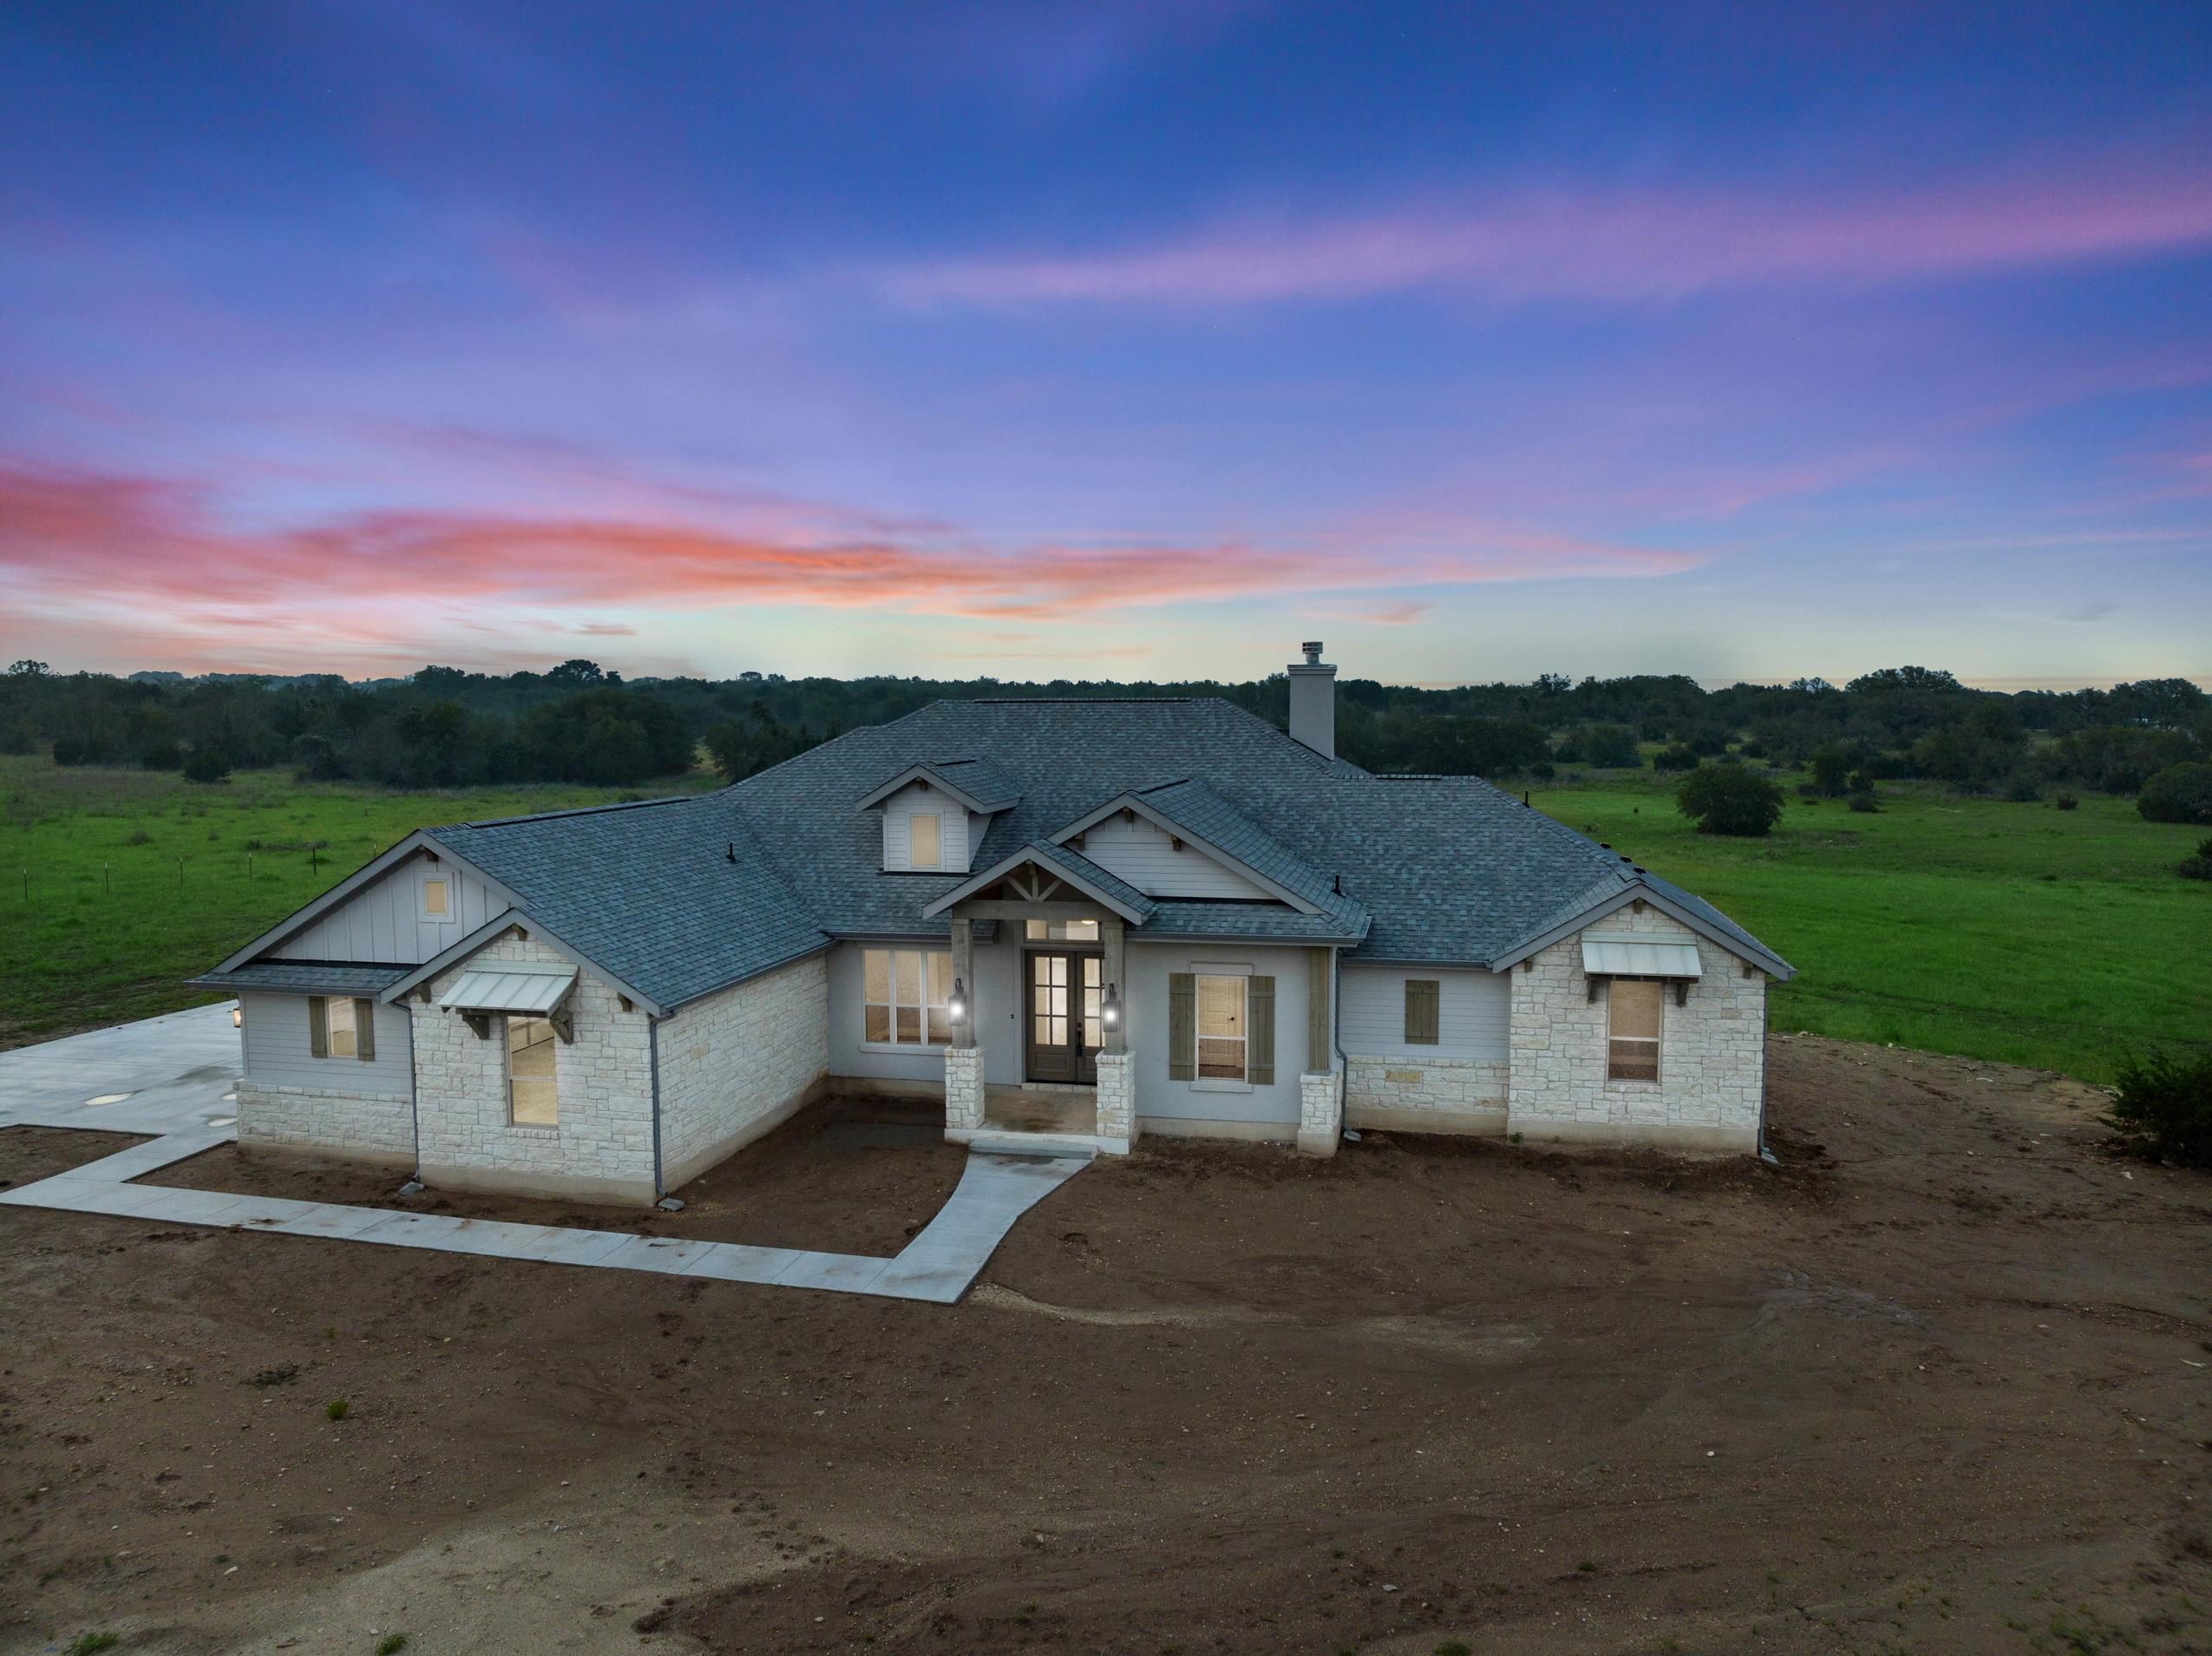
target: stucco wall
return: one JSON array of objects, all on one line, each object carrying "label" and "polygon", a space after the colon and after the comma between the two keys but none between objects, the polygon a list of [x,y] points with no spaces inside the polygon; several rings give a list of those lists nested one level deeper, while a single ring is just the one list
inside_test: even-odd
[{"label": "stucco wall", "polygon": [[1578,934],[1552,945],[1513,972],[1512,1049],[1508,1126],[1526,1137],[1652,1143],[1695,1149],[1750,1151],[1756,1148],[1764,1083],[1766,976],[1733,955],[1649,906],[1617,911],[1587,928],[1594,933],[1696,944],[1703,977],[1689,988],[1686,1005],[1678,1005],[1670,985],[1661,1015],[1659,1080],[1652,1083],[1612,1081],[1607,1077],[1608,992],[1588,998]]},{"label": "stucco wall", "polygon": [[617,992],[586,970],[572,998],[575,1041],[554,1043],[559,1124],[553,1127],[517,1126],[508,1121],[502,1025],[495,1016],[489,1039],[479,1039],[461,1013],[441,1011],[435,1003],[467,966],[499,959],[568,964],[551,948],[510,933],[430,981],[431,1004],[412,1001],[422,1175],[429,1184],[649,1204],[655,1199],[651,1062],[646,1013],[621,1011]]},{"label": "stucco wall", "polygon": [[409,1167],[414,1162],[414,1122],[410,1090],[409,1022],[403,1010],[377,1008],[375,1060],[311,1057],[305,996],[248,993],[241,995],[243,1072],[237,1093],[239,1141],[247,1147],[309,1150],[363,1161]]},{"label": "stucco wall", "polygon": [[817,1094],[828,1064],[828,974],[823,956],[816,956],[685,1005],[658,1027],[663,1182],[671,1192],[776,1126]]}]

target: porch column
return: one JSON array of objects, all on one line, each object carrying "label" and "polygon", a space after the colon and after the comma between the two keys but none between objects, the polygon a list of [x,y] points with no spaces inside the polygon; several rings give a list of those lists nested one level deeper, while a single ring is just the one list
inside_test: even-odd
[{"label": "porch column", "polygon": [[951,920],[951,951],[952,971],[967,998],[967,1018],[953,1029],[952,1043],[946,1048],[946,1126],[948,1137],[977,1130],[983,1126],[985,1106],[982,1051],[977,1038],[979,1010],[974,968],[972,919],[957,916]]},{"label": "porch column", "polygon": [[1117,996],[1121,1010],[1120,1022],[1105,1031],[1096,1058],[1096,1133],[1109,1152],[1125,1152],[1139,1136],[1135,1108],[1132,1054],[1128,1051],[1127,1025],[1133,998],[1127,980],[1124,922],[1110,913],[1101,920],[1102,978],[1107,991]]},{"label": "porch column", "polygon": [[1297,1136],[1299,1149],[1306,1154],[1330,1156],[1337,1153],[1342,1126],[1342,1106],[1339,1077],[1334,1067],[1332,1003],[1334,951],[1318,946],[1308,949],[1307,1018],[1307,1059],[1300,1081],[1300,1120]]}]

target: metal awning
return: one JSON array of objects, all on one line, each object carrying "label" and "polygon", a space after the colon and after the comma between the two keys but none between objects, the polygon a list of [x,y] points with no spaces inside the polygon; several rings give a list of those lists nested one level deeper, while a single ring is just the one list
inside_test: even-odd
[{"label": "metal awning", "polygon": [[558,1007],[577,983],[578,971],[574,966],[550,966],[499,961],[469,968],[437,1001],[440,1007],[469,1012],[507,1012],[545,1016]]},{"label": "metal awning", "polygon": [[1639,939],[1584,935],[1581,939],[1584,972],[1592,976],[1651,978],[1672,979],[1697,979],[1701,976],[1700,952],[1695,944],[1659,942]]}]

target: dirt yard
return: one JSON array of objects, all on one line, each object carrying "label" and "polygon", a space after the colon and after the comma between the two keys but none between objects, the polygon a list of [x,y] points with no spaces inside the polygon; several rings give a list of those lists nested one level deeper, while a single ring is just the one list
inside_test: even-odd
[{"label": "dirt yard", "polygon": [[[1372,1136],[1325,1165],[1271,1152],[1160,1144],[1076,1177],[1022,1221],[968,1299],[953,1308],[0,1208],[0,1653],[42,1651],[110,1628],[124,1650],[369,1653],[397,1633],[412,1656],[516,1651],[1317,1653],[2206,1652],[2212,1640],[2212,1180],[2112,1156],[2085,1088],[2031,1072],[1816,1039],[1776,1039],[1773,1114],[1783,1167],[1693,1165]],[[864,1165],[933,1151],[809,1142],[805,1125],[710,1179],[745,1240],[893,1251],[914,1214],[819,1212],[872,1187],[894,1208],[933,1180]],[[20,1181],[115,1147],[20,1129],[0,1133],[0,1177]]]}]

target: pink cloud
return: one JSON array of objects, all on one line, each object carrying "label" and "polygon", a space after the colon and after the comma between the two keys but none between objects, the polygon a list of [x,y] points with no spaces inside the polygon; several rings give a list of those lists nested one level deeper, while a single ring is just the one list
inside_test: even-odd
[{"label": "pink cloud", "polygon": [[984,304],[1069,302],[1207,304],[1349,298],[1411,289],[1460,290],[1502,300],[1670,301],[1713,289],[1812,281],[1877,283],[1946,278],[1997,269],[2142,256],[2212,243],[2212,174],[2076,175],[1995,179],[1858,198],[1656,191],[1525,190],[1478,202],[1430,201],[1382,214],[1222,226],[1168,245],[1084,254],[1018,254],[904,267],[878,277],[882,291],[904,301]]},{"label": "pink cloud", "polygon": [[0,465],[0,581],[13,588],[10,610],[22,618],[108,615],[133,626],[158,613],[175,630],[213,637],[283,629],[359,645],[402,650],[432,625],[479,624],[494,609],[522,628],[579,608],[592,613],[585,631],[611,632],[604,612],[769,605],[1044,620],[1172,604],[1544,578],[1652,576],[1696,564],[1696,555],[1425,519],[1414,534],[1403,524],[1289,549],[1243,545],[1037,544],[1011,551],[913,542],[890,537],[807,540],[685,522],[417,510],[357,513],[291,527],[239,528],[207,488],[155,478],[49,472]]}]

